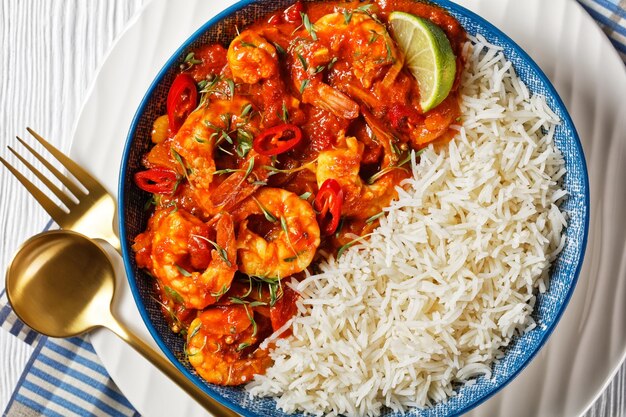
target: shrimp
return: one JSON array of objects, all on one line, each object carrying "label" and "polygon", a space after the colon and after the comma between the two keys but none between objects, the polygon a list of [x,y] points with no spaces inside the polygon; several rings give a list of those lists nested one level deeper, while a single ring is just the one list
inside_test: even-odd
[{"label": "shrimp", "polygon": [[375,181],[370,185],[364,183],[359,174],[361,161],[365,145],[354,137],[347,137],[340,135],[337,140],[336,148],[323,151],[319,153],[316,177],[319,187],[328,179],[334,179],[340,183],[344,193],[344,201],[342,207],[342,215],[359,219],[365,219],[381,212],[396,196],[395,186],[400,180],[409,176],[407,170],[387,168],[387,172],[383,174]]},{"label": "shrimp", "polygon": [[228,306],[215,306],[204,311],[189,325],[187,341],[187,355],[190,363],[202,378],[211,383],[228,386],[239,385],[252,380],[255,374],[263,374],[266,368],[272,364],[269,351],[258,348],[257,344],[271,333],[271,325],[265,317],[254,313],[253,308],[246,305],[230,305]]},{"label": "shrimp", "polygon": [[[382,23],[366,13],[355,11],[350,12],[349,19],[346,14],[337,12],[325,15],[316,21],[314,26],[317,35],[322,42],[328,45],[334,56],[338,56],[339,60],[349,63],[352,72],[364,88],[370,88],[374,80],[387,72],[390,66],[396,63],[402,58],[391,37]],[[394,66],[394,72],[398,70]]]},{"label": "shrimp", "polygon": [[[249,199],[245,201],[233,214],[236,223],[239,223],[237,245],[240,271],[251,276],[278,278],[283,278],[302,271],[309,266],[320,243],[320,232],[315,213],[309,202],[300,198],[294,193],[281,189],[265,187],[261,189]],[[265,216],[266,222],[265,227],[269,226],[268,230],[262,232],[258,230],[263,226],[257,221]]]},{"label": "shrimp", "polygon": [[251,30],[245,30],[232,41],[228,49],[227,56],[229,66],[236,81],[240,81],[247,84],[256,84],[261,80],[275,77],[279,74],[278,59],[278,55],[275,47],[263,37],[259,34]]},{"label": "shrimp", "polygon": [[210,222],[206,223],[182,209],[175,210],[163,208],[157,210],[149,222],[148,229],[151,234],[149,268],[166,292],[172,294],[188,308],[201,309],[216,302],[229,288],[237,270],[234,228],[232,217],[226,213],[215,216]]},{"label": "shrimp", "polygon": [[297,42],[293,43],[289,53],[292,57],[291,70],[295,88],[301,92],[303,103],[307,103],[323,109],[345,119],[353,119],[359,116],[359,105],[345,94],[323,82],[323,72],[332,60],[330,50],[320,42],[313,42],[301,37]]},{"label": "shrimp", "polygon": [[[172,141],[171,146],[171,151],[178,160],[178,169],[188,180],[194,190],[192,194],[209,216],[231,208],[231,204],[237,203],[252,193],[259,187],[258,182],[266,178],[267,172],[260,167],[267,163],[267,158],[250,151],[243,163],[241,170],[235,170],[228,182],[224,181],[222,187],[216,180],[215,148],[227,141],[234,142],[230,136],[239,135],[243,132],[251,138],[259,132],[257,118],[243,117],[243,109],[252,104],[238,95],[229,100],[213,99],[190,114]],[[230,193],[236,192],[239,197],[230,202],[225,202],[222,196],[226,187]],[[254,171],[243,179],[243,174],[251,164]],[[256,181],[246,181],[254,177]]]},{"label": "shrimp", "polygon": [[[391,83],[402,67],[402,57],[395,46],[384,25],[366,13],[353,11],[348,19],[344,13],[333,13],[325,15],[316,21],[313,28],[317,40],[304,37],[297,39],[290,48],[292,78],[295,86],[302,94],[302,101],[324,109],[346,119],[353,119],[359,116],[359,104],[346,94],[342,89],[348,90],[343,84],[350,85],[350,80],[345,80],[345,75],[337,76],[337,85],[333,85],[332,69],[335,65],[342,68],[342,72],[350,72],[358,81],[363,89],[369,89],[376,78],[387,73],[387,83]],[[330,74],[331,86],[323,81],[325,74]],[[359,91],[356,87],[352,91]]]}]

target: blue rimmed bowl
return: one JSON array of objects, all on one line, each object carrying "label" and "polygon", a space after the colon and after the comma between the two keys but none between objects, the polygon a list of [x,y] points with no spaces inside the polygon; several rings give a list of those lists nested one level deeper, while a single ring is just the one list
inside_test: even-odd
[{"label": "blue rimmed bowl", "polygon": [[[588,177],[584,155],[575,127],[561,99],[543,72],[525,52],[501,31],[480,17],[464,8],[446,0],[435,0],[434,2],[450,12],[471,35],[482,34],[490,43],[502,47],[506,56],[531,92],[545,96],[548,104],[562,121],[555,131],[554,140],[564,157],[567,171],[563,185],[569,195],[562,208],[567,212],[566,245],[552,266],[548,292],[538,295],[533,314],[537,327],[512,341],[503,358],[494,366],[492,378],[479,378],[474,385],[463,385],[454,397],[431,408],[411,411],[406,415],[427,417],[460,415],[489,398],[511,381],[532,359],[547,340],[563,313],[574,290],[581,267],[587,240],[589,221],[589,192]],[[130,287],[145,324],[158,345],[179,370],[212,397],[245,416],[285,416],[271,399],[251,399],[242,387],[221,387],[206,383],[194,373],[192,368],[184,359],[184,339],[170,331],[158,305],[152,296],[154,288],[148,275],[137,267],[131,246],[134,238],[145,229],[150,213],[144,210],[145,196],[133,183],[131,174],[142,169],[141,158],[151,148],[150,134],[154,119],[165,112],[167,93],[183,59],[189,51],[202,44],[218,42],[227,45],[235,35],[235,27],[242,27],[262,16],[291,4],[293,0],[242,0],[220,13],[201,27],[176,51],[161,70],[149,88],[136,113],[129,131],[121,165],[119,189],[119,214],[123,256]],[[388,416],[401,415],[388,410],[382,414]]]}]

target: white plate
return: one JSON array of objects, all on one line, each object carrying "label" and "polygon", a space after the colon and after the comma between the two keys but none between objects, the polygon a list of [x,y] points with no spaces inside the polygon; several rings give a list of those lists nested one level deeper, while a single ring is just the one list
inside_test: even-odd
[{"label": "white plate", "polygon": [[[626,216],[622,215],[626,202],[623,182],[626,177],[626,106],[622,105],[626,84],[626,71],[618,54],[596,24],[574,0],[458,0],[461,4],[486,18],[506,33],[525,49],[547,74],[563,99],[577,127],[585,152],[589,169],[592,205],[589,241],[584,265],[576,291],[560,323],[546,345],[528,367],[501,392],[468,414],[472,416],[574,416],[584,413],[611,378],[626,354],[626,327],[622,324],[626,313]],[[118,40],[103,64],[89,94],[75,129],[71,156],[87,167],[115,194],[122,151],[131,120],[148,86],[169,57],[183,41],[212,16],[234,0],[190,0],[184,1],[153,0],[145,6],[142,12]],[[130,348],[105,330],[92,334],[92,342],[109,373],[137,410],[145,416],[206,415],[202,409]],[[147,341],[152,341],[136,308],[119,262],[119,292],[118,315]]]}]

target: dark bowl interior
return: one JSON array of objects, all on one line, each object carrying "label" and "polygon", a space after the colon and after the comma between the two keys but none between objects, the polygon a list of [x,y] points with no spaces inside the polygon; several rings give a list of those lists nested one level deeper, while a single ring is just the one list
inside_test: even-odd
[{"label": "dark bowl interior", "polygon": [[[586,166],[578,136],[565,107],[545,75],[526,53],[504,34],[483,19],[461,7],[445,0],[435,1],[456,17],[470,34],[481,33],[492,43],[503,47],[507,58],[512,61],[518,73],[532,92],[545,95],[550,106],[562,120],[555,135],[555,143],[565,155],[567,172],[563,184],[570,194],[565,206],[569,216],[569,224],[566,230],[567,245],[553,266],[549,291],[537,297],[534,315],[538,325],[535,329],[514,340],[503,359],[496,365],[492,379],[479,378],[475,385],[460,388],[457,396],[426,410],[413,410],[409,415],[430,416],[445,416],[463,413],[491,396],[517,375],[530,361],[544,343],[554,328],[572,294],[579,273],[586,242],[589,212],[589,194]],[[150,134],[154,119],[166,112],[166,99],[169,87],[187,53],[199,45],[218,42],[227,45],[236,34],[236,27],[242,28],[253,21],[293,2],[292,0],[267,1],[244,0],[227,9],[205,24],[176,51],[155,79],[138,109],[130,129],[121,167],[119,195],[120,232],[123,244],[123,254],[130,286],[143,319],[158,344],[177,367],[210,395],[246,416],[286,415],[276,410],[275,401],[268,399],[250,399],[242,387],[232,388],[221,387],[205,383],[195,373],[184,355],[184,339],[170,331],[153,294],[152,278],[137,267],[131,247],[134,237],[145,229],[150,213],[143,208],[149,196],[134,185],[131,175],[142,169],[141,158],[151,148]],[[397,415],[388,410],[384,415]]]}]

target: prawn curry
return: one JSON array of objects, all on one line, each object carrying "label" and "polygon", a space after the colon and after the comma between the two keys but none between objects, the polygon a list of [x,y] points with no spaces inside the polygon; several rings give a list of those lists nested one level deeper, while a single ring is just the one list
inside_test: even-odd
[{"label": "prawn curry", "polygon": [[[141,161],[146,169],[135,174],[135,184],[152,195],[154,210],[143,233],[136,236],[133,247],[138,265],[154,277],[156,293],[172,330],[186,337],[186,354],[190,363],[207,382],[224,385],[244,384],[272,364],[268,350],[258,345],[279,328],[285,336],[288,321],[296,312],[297,293],[284,283],[302,277],[323,256],[337,251],[374,228],[384,208],[396,197],[395,187],[410,175],[410,154],[434,142],[451,138],[450,125],[459,115],[457,92],[461,64],[459,56],[465,34],[457,21],[437,6],[405,0],[378,0],[374,2],[298,2],[242,29],[229,45],[214,44],[202,46],[188,54],[168,93],[167,113],[153,121],[152,148]],[[450,93],[439,105],[424,114],[419,105],[420,90],[386,20],[390,12],[400,10],[429,19],[445,31],[457,58],[457,77]]]}]

